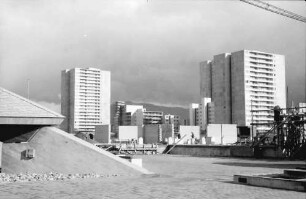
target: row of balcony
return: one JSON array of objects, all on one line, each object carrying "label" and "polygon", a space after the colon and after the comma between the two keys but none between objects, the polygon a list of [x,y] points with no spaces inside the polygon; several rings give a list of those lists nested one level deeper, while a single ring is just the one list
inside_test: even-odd
[{"label": "row of balcony", "polygon": [[263,67],[250,65],[250,68],[249,69],[259,72],[270,72],[274,73],[275,72],[274,68]]},{"label": "row of balcony", "polygon": [[246,62],[245,65],[247,66],[259,68],[268,69],[274,69],[275,66],[272,64],[263,64],[251,62]]},{"label": "row of balcony", "polygon": [[271,58],[274,56],[271,54],[261,52],[249,51],[250,56],[253,56],[266,58],[269,57],[267,58]]},{"label": "row of balcony", "polygon": [[246,78],[250,80],[256,80],[254,81],[258,80],[261,80],[265,82],[273,82],[274,78],[273,76],[262,75],[258,75],[250,73],[247,73],[246,76],[250,78]]}]

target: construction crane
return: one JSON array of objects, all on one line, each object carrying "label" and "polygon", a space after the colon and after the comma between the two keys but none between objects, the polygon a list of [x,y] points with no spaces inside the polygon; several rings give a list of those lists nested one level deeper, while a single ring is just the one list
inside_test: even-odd
[{"label": "construction crane", "polygon": [[283,16],[291,18],[302,22],[306,23],[306,18],[297,14],[294,13],[277,7],[267,3],[263,2],[259,0],[239,0],[241,1],[255,6],[266,10],[277,14],[283,15]]}]

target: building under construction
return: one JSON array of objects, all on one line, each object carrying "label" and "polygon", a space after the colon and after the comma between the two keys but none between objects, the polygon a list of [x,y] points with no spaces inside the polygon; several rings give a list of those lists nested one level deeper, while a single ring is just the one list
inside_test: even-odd
[{"label": "building under construction", "polygon": [[[260,158],[263,148],[268,147],[274,146],[276,150],[281,150],[284,156],[290,158],[294,159],[299,158],[305,159],[306,157],[306,107],[302,107],[292,108],[283,109],[278,106],[274,107],[274,120],[271,125],[271,129],[265,132],[266,133],[257,134],[254,138],[252,146],[254,147],[254,155]],[[256,123],[251,124],[256,126],[262,124]]]}]

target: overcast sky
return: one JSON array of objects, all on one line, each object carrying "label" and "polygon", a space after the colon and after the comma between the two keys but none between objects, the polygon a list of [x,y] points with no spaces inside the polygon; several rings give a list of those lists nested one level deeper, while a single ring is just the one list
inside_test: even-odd
[{"label": "overcast sky", "polygon": [[[27,79],[30,79],[30,98],[55,110],[59,110],[60,102],[60,74],[63,69],[78,67],[92,67],[111,71],[111,89],[112,101],[120,100],[153,103],[157,104],[187,106],[191,103],[200,101],[199,72],[199,62],[212,59],[214,55],[227,52],[233,52],[244,49],[256,50],[286,55],[286,80],[289,87],[289,99],[298,102],[305,101],[305,24],[264,10],[239,1],[170,0],[107,0],[60,0],[56,1],[30,0],[1,0],[0,5],[0,86],[24,96],[27,95]],[[301,15],[306,16],[306,6],[304,1],[268,1],[272,4]]]}]

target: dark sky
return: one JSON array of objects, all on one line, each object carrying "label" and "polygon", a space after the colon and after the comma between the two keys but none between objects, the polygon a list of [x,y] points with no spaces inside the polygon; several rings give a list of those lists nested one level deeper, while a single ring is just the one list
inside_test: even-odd
[{"label": "dark sky", "polygon": [[[294,100],[296,104],[305,100],[305,24],[264,10],[239,1],[163,0],[115,0],[111,1],[101,0],[67,0],[63,1],[12,0],[8,1],[2,0],[0,4],[0,86],[24,96],[27,95],[27,79],[30,79],[30,98],[55,110],[59,110],[60,98],[60,72],[64,69],[76,67],[93,67],[111,71],[112,85],[112,101],[120,100],[151,103],[175,106],[187,106],[191,103],[200,101],[199,89],[199,62],[210,59],[217,54],[245,49],[254,50],[286,55],[286,81],[289,87],[289,101]],[[301,15],[306,16],[305,1],[268,1],[272,4]]]}]

